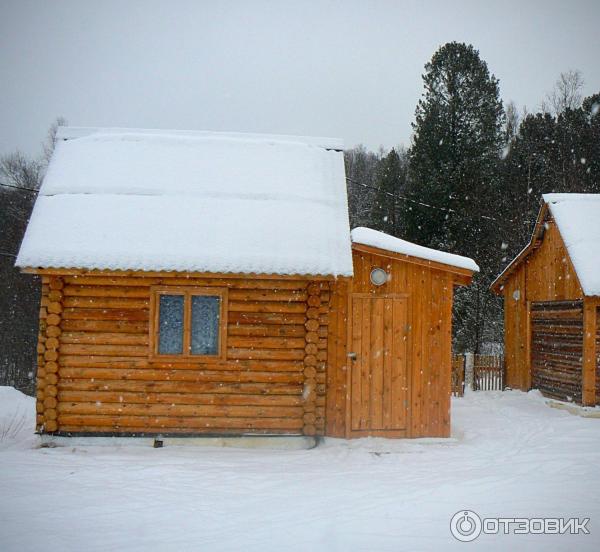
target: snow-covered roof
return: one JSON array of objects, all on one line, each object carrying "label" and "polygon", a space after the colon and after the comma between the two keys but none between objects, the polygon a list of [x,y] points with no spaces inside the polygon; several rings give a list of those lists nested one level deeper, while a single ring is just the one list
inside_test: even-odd
[{"label": "snow-covered roof", "polygon": [[361,227],[356,227],[351,232],[352,242],[382,249],[419,258],[473,271],[479,271],[479,267],[472,259],[465,257],[421,246],[369,228]]},{"label": "snow-covered roof", "polygon": [[599,268],[600,256],[600,194],[585,194],[554,193],[543,195],[543,199],[547,203],[565,244],[585,296],[600,296],[600,272]]},{"label": "snow-covered roof", "polygon": [[291,274],[352,275],[352,261],[342,144],[338,140],[281,136],[123,129],[88,129],[67,128],[59,130],[57,146],[38,196],[16,263],[19,267],[148,270]]}]

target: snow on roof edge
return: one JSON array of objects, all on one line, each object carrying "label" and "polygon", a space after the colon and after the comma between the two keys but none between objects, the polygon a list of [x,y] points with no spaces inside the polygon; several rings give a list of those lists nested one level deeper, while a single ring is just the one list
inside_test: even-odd
[{"label": "snow on roof edge", "polygon": [[415,257],[468,270],[475,272],[479,272],[479,267],[475,261],[470,258],[421,246],[376,230],[364,227],[356,227],[351,232],[351,238],[353,243],[361,244]]},{"label": "snow on roof edge", "polygon": [[588,202],[593,201],[600,201],[600,194],[586,193],[548,193],[542,195],[543,201],[548,204],[559,203],[567,201],[584,201]]},{"label": "snow on roof edge", "polygon": [[342,139],[327,137],[316,137],[274,134],[246,133],[236,132],[214,131],[182,130],[130,128],[108,127],[80,127],[62,126],[57,129],[56,139],[61,140],[75,139],[90,136],[96,134],[116,134],[128,134],[198,138],[213,138],[258,141],[273,141],[299,143],[339,151],[344,151],[344,143]]}]

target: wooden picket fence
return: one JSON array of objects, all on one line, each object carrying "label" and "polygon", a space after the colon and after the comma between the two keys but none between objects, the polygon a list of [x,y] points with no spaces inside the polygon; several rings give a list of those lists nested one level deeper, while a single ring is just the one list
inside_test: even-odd
[{"label": "wooden picket fence", "polygon": [[[505,382],[505,370],[504,357],[500,355],[474,355],[473,380],[473,390],[504,390]],[[451,388],[453,396],[461,397],[464,395],[465,381],[465,355],[453,355],[452,360],[452,369]]]},{"label": "wooden picket fence", "polygon": [[473,390],[504,390],[505,376],[505,370],[504,357],[497,355],[474,355],[474,367]]}]

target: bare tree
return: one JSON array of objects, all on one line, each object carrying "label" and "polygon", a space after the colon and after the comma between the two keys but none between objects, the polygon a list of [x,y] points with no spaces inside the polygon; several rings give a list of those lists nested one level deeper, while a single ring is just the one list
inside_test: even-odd
[{"label": "bare tree", "polygon": [[582,74],[579,70],[571,70],[561,73],[555,84],[553,89],[550,93],[546,95],[546,99],[542,103],[542,110],[556,116],[568,109],[573,110],[581,107],[583,97],[582,92],[584,82]]},{"label": "bare tree", "polygon": [[2,353],[0,360],[0,385],[10,385],[29,393],[33,393],[36,364],[37,314],[39,307],[39,279],[31,275],[22,274],[13,265],[39,188],[48,163],[54,149],[58,127],[66,121],[59,117],[50,128],[40,156],[36,158],[30,158],[18,151],[0,157],[0,279],[2,283],[0,290],[0,349]]},{"label": "bare tree", "polygon": [[518,109],[513,101],[509,101],[505,106],[505,111],[506,119],[505,128],[506,142],[509,143],[514,139],[518,132],[520,121],[520,117]]},{"label": "bare tree", "polygon": [[19,151],[14,152],[0,157],[0,183],[6,185],[12,186],[20,188],[38,189],[41,182],[44,167],[42,161],[27,158],[23,153]]}]

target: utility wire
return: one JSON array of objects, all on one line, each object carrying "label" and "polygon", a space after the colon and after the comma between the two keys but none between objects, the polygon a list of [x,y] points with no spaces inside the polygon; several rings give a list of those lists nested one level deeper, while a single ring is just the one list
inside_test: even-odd
[{"label": "utility wire", "polygon": [[0,186],[19,190],[23,190],[30,191],[36,193],[40,192],[38,190],[26,187],[12,185],[10,184],[0,183]]},{"label": "utility wire", "polygon": [[[359,185],[366,188],[388,195],[394,198],[412,203],[420,206],[438,210],[449,213],[458,214],[458,213],[455,209],[437,206],[433,205],[397,194],[390,192],[381,190],[373,186],[355,180],[346,176],[346,180],[353,184]],[[501,220],[494,217],[486,215],[475,215],[472,217],[458,217],[468,221],[471,218],[481,218],[487,220],[499,222]],[[512,219],[507,219],[511,222],[520,222],[532,225],[533,221],[526,220],[516,221]]]}]

